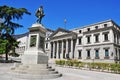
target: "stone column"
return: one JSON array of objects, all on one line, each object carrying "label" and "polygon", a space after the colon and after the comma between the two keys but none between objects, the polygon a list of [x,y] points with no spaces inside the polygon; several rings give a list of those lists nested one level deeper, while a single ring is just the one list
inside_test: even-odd
[{"label": "stone column", "polygon": [[[51,50],[52,50],[51,47],[52,49],[51,44],[53,43],[50,42],[49,48],[50,46],[49,51],[47,51],[48,58],[51,59],[51,53],[52,55]],[[45,50],[45,52],[46,52],[46,51]]]},{"label": "stone column", "polygon": [[[50,54],[51,52],[50,57],[51,58],[53,58],[53,42],[51,42],[50,45]],[[51,57],[51,55],[52,55],[52,56]]]},{"label": "stone column", "polygon": [[61,47],[62,45],[61,50],[61,59],[63,59],[63,50],[64,46],[63,41],[61,41],[62,43]]},{"label": "stone column", "polygon": [[53,59],[55,55],[55,42],[53,42]]},{"label": "stone column", "polygon": [[57,51],[56,58],[59,59],[59,41],[57,41]]},{"label": "stone column", "polygon": [[73,56],[73,40],[71,38],[71,52],[70,57],[72,60]]},{"label": "stone column", "polygon": [[68,54],[68,40],[66,40],[66,52],[65,57],[66,59],[66,54]]}]

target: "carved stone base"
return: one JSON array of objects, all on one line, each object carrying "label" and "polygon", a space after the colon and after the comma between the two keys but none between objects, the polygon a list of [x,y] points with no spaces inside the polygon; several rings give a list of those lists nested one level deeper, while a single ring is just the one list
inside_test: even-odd
[{"label": "carved stone base", "polygon": [[25,64],[47,64],[48,62],[48,57],[44,52],[40,51],[36,51],[38,50],[34,51],[25,51],[23,56],[22,57],[22,63]]}]

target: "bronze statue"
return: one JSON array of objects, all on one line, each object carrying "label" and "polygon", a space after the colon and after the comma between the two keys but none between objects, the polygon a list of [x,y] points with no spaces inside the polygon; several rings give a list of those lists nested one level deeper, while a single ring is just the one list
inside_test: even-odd
[{"label": "bronze statue", "polygon": [[41,24],[41,21],[42,19],[45,15],[43,10],[43,6],[40,6],[40,7],[37,11],[35,15],[36,15],[37,19],[38,18],[36,22]]}]

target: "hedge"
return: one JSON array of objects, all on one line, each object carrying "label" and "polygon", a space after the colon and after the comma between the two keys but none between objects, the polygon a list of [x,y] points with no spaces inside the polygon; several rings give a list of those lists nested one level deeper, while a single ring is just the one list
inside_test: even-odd
[{"label": "hedge", "polygon": [[120,73],[120,64],[112,63],[103,63],[97,62],[91,63],[87,63],[76,60],[57,60],[54,62],[58,65],[62,65],[71,67],[82,68],[89,68],[90,70],[94,69],[102,71],[106,71],[116,73]]}]

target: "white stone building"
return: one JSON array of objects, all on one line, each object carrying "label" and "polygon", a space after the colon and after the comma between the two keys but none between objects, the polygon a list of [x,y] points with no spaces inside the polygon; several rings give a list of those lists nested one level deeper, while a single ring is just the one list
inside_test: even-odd
[{"label": "white stone building", "polygon": [[[46,35],[45,47],[45,51],[48,55],[50,60],[61,59],[76,59],[85,62],[120,62],[120,28],[115,22],[111,20],[107,20],[107,21],[100,22],[86,26],[81,27],[79,28],[73,29],[69,31],[70,30],[67,30],[60,28],[55,31],[49,30],[48,31]],[[26,41],[25,43],[27,44],[27,37],[26,39],[24,35],[24,37],[26,40],[23,40],[23,42]],[[17,40],[21,40],[22,43],[22,37]]]},{"label": "white stone building", "polygon": [[17,54],[18,52],[20,56],[22,56],[27,47],[28,42],[27,44],[28,41],[28,37],[29,33],[28,32],[26,33],[13,36],[16,38],[14,39],[18,39],[16,40],[20,42],[19,46],[20,47],[15,49],[17,50],[15,50]]}]

